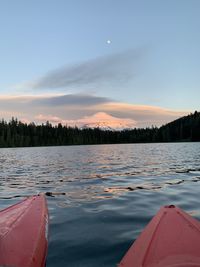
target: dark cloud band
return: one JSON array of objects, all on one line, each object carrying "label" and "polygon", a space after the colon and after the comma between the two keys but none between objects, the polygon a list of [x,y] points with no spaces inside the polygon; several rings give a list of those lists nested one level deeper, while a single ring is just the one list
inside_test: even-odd
[{"label": "dark cloud band", "polygon": [[37,99],[32,100],[32,104],[33,103],[37,105],[54,106],[61,106],[68,105],[72,106],[76,105],[81,106],[90,106],[107,103],[112,101],[112,102],[114,101],[108,98],[90,95],[76,94],[67,94],[69,95],[56,96],[52,97],[48,97]]},{"label": "dark cloud band", "polygon": [[100,85],[109,85],[111,84],[117,86],[123,83],[123,84],[127,82],[134,77],[134,74],[136,69],[135,65],[138,69],[137,59],[141,57],[141,51],[130,50],[122,53],[114,54],[89,60],[88,61],[63,67],[52,71],[43,76],[37,80],[23,85],[23,86],[33,89],[46,89],[71,88],[83,87],[87,86],[87,88],[90,86],[98,87]]}]

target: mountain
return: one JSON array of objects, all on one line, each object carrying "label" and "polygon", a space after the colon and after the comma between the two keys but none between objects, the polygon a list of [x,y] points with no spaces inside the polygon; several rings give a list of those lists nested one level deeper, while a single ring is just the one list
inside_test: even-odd
[{"label": "mountain", "polygon": [[88,128],[93,128],[91,129],[98,128],[104,130],[119,131],[127,129],[131,129],[135,128],[136,124],[135,120],[124,118],[123,119],[112,116],[104,112],[99,112],[89,117],[85,117],[85,118],[79,120],[79,128],[83,129]]},{"label": "mountain", "polygon": [[82,129],[89,128],[93,129],[98,128],[102,130],[113,131],[121,131],[131,129],[130,125],[129,125],[122,123],[118,123],[111,126],[113,127],[111,127],[109,122],[96,122],[92,123],[85,124],[81,127],[80,128]]}]

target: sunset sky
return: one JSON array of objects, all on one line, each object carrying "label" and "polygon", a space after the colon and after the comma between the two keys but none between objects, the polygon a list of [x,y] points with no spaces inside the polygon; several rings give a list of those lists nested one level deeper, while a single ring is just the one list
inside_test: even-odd
[{"label": "sunset sky", "polygon": [[144,127],[154,125],[158,126],[199,109],[200,100],[200,77],[199,73],[200,65],[200,18],[199,14],[200,6],[200,0],[169,0],[165,1],[155,0],[137,1],[131,0],[31,0],[1,0],[0,8],[0,117],[8,120],[13,116],[23,121],[41,123],[48,120],[55,124],[59,122],[70,125],[93,125],[97,122],[106,123],[112,127]]}]

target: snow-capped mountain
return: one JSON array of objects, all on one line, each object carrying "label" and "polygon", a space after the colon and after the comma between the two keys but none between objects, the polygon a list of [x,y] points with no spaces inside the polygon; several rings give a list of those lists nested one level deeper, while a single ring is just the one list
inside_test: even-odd
[{"label": "snow-capped mountain", "polygon": [[134,121],[130,119],[123,119],[115,117],[103,112],[99,112],[89,117],[82,120],[82,124],[79,126],[82,128],[99,128],[103,130],[118,130],[131,129],[135,127],[135,121]]}]

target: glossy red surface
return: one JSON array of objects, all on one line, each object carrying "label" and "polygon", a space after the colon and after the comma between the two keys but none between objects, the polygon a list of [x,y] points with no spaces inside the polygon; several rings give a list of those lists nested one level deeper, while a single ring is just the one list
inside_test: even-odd
[{"label": "glossy red surface", "polygon": [[193,218],[178,207],[172,205],[170,206],[162,207],[150,222],[125,255],[119,265],[119,267],[165,267],[169,266],[173,267],[195,267],[200,266],[200,222]]},{"label": "glossy red surface", "polygon": [[48,238],[48,214],[46,202],[44,194],[37,196],[33,196],[26,199],[21,202],[1,211],[0,212],[0,266],[25,267],[44,267],[46,259],[47,252]]}]

